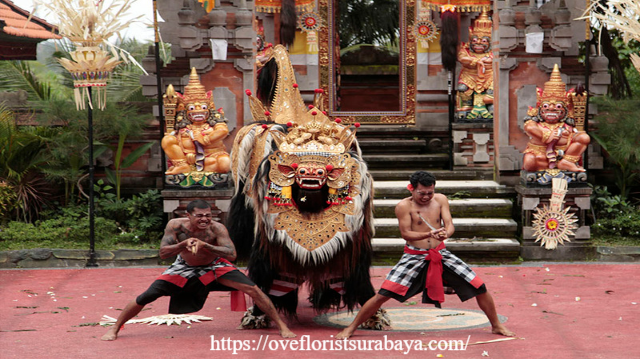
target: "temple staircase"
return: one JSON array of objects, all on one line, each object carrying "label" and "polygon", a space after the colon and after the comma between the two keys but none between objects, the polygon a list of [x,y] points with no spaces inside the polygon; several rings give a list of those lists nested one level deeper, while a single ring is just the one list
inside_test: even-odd
[{"label": "temple staircase", "polygon": [[398,129],[373,129],[358,132],[358,139],[365,160],[374,179],[374,220],[376,231],[373,243],[377,264],[387,263],[391,265],[396,263],[402,253],[405,243],[400,234],[394,210],[396,205],[401,199],[410,196],[406,188],[411,174],[416,170],[424,170],[434,173],[437,179],[436,191],[446,195],[450,200],[450,207],[456,232],[445,242],[449,249],[464,260],[485,263],[501,263],[518,261],[520,253],[520,244],[516,238],[518,225],[514,220],[513,205],[516,196],[515,189],[493,182],[491,169],[474,169],[464,168],[448,170],[448,153],[440,147],[432,145],[439,139],[428,134],[402,128]]}]

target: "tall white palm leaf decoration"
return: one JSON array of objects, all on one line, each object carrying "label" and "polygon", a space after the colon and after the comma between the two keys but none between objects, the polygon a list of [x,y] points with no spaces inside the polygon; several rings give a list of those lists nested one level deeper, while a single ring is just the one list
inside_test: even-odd
[{"label": "tall white palm leaf decoration", "polygon": [[106,107],[106,86],[113,70],[123,60],[134,60],[130,55],[108,41],[114,35],[119,37],[121,31],[130,26],[131,22],[139,20],[142,15],[133,18],[126,16],[131,8],[132,0],[35,0],[36,8],[43,7],[53,16],[57,17],[59,23],[58,27],[60,35],[68,39],[76,45],[76,50],[69,53],[72,59],[59,58],[61,65],[71,73],[74,83],[74,95],[77,109],[85,109],[85,101],[93,108],[91,98],[88,94],[90,86],[96,88],[97,107],[102,110]]},{"label": "tall white palm leaf decoration", "polygon": [[[625,42],[632,40],[640,41],[640,1],[636,0],[611,0],[607,2],[595,2],[588,8],[580,19],[597,19],[602,25],[614,28],[618,30],[623,34],[623,38]],[[630,54],[631,60],[638,72],[640,72],[640,54]]]}]

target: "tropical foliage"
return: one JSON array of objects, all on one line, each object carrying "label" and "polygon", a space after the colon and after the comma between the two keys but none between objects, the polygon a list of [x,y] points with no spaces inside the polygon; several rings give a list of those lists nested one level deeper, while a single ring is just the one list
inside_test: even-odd
[{"label": "tropical foliage", "polygon": [[45,165],[44,151],[48,140],[56,130],[50,128],[34,127],[19,127],[15,125],[13,112],[0,105],[0,182],[4,183],[5,193],[8,187],[13,191],[12,199],[5,196],[0,202],[4,203],[2,211],[4,215],[18,218],[24,221],[30,221],[34,219],[39,211],[46,202],[50,193],[47,183],[38,175],[40,166]]},{"label": "tropical foliage", "polygon": [[640,95],[632,99],[624,100],[614,100],[610,98],[599,98],[595,100],[599,107],[599,113],[597,117],[597,129],[589,134],[602,146],[606,153],[608,160],[616,170],[615,183],[618,188],[623,199],[628,198],[632,187],[638,183],[638,172],[640,168],[640,126],[638,126],[638,113],[640,113]]},{"label": "tropical foliage", "polygon": [[351,0],[347,1],[338,1],[337,4],[340,48],[342,49],[350,47],[357,44],[392,45],[396,44],[399,37],[399,2],[395,0]]},{"label": "tropical foliage", "polygon": [[[97,208],[103,209],[117,204],[118,219],[109,215],[116,213],[115,208],[109,210],[100,210],[101,214],[95,218],[96,249],[107,249],[139,247],[157,248],[157,240],[161,237],[162,224],[161,197],[157,190],[151,190],[118,203],[113,200],[116,196],[98,196],[96,202]],[[86,203],[53,208],[42,212],[42,218],[32,223],[27,223],[20,221],[13,221],[5,224],[0,232],[0,250],[14,250],[32,248],[87,248],[87,238],[89,238],[89,222]]]}]

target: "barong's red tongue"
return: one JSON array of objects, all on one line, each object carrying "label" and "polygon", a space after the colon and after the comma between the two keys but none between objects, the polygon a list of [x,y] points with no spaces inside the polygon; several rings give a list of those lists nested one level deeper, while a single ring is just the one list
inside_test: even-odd
[{"label": "barong's red tongue", "polygon": [[[440,303],[444,302],[444,290],[442,278],[443,272],[442,255],[438,252],[446,247],[443,241],[436,248],[430,249],[424,259],[431,261],[427,270],[426,283],[427,294],[429,298]],[[405,247],[404,252],[410,254],[421,254],[425,252],[421,251],[418,251]]]}]

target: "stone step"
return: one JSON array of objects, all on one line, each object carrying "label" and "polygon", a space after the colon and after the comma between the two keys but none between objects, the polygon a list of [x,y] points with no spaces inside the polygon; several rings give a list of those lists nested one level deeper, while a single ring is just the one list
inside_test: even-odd
[{"label": "stone step", "polygon": [[[511,197],[515,195],[515,190],[491,180],[445,180],[436,182],[436,192],[450,196],[457,193],[466,195],[473,198],[482,198]],[[404,198],[410,196],[407,189],[408,181],[374,181],[375,197],[381,199]]]},{"label": "stone step", "polygon": [[[489,239],[467,238],[449,239],[445,240],[445,244],[448,249],[457,256],[466,261],[478,263],[496,262],[501,263],[514,262],[518,261],[520,254],[520,244],[517,240],[510,238],[493,238]],[[406,241],[400,238],[372,238],[372,245],[376,262],[384,263],[390,265],[394,265],[402,255]]]},{"label": "stone step", "polygon": [[[508,238],[492,238],[488,239],[470,238],[465,238],[457,239],[454,238],[445,240],[446,247],[451,251],[477,251],[481,252],[500,251],[520,251],[520,244],[516,239]],[[401,238],[372,238],[372,244],[373,250],[378,252],[403,251],[406,241]]]},{"label": "stone step", "polygon": [[363,124],[357,131],[357,139],[366,138],[383,138],[394,139],[405,138],[403,139],[412,138],[426,138],[432,136],[437,136],[444,138],[448,131],[436,131],[432,129],[422,129],[415,127],[410,127],[403,125],[381,125]]},{"label": "stone step", "polygon": [[363,154],[363,158],[370,169],[384,169],[395,168],[402,169],[411,168],[438,169],[442,169],[446,167],[449,160],[448,154],[442,153],[436,153],[432,154],[417,154],[403,155],[399,156],[398,154]]},{"label": "stone step", "polygon": [[[455,218],[471,217],[476,218],[511,218],[513,204],[511,200],[502,198],[468,198],[466,199],[455,199],[449,201],[451,214]],[[399,203],[400,199],[374,199],[374,216],[377,218],[395,218],[395,206]]]},{"label": "stone step", "polygon": [[[430,170],[429,172],[433,174],[436,177],[437,181],[448,180],[489,180],[493,179],[493,169],[476,169],[472,170],[468,169],[458,170],[453,170]],[[417,170],[406,170],[398,169],[390,170],[381,169],[377,170],[370,170],[369,173],[371,174],[375,181],[405,181],[408,185],[409,177]]]},{"label": "stone step", "polygon": [[[455,228],[455,232],[452,238],[503,238],[501,237],[515,238],[517,231],[517,224],[513,219],[497,218],[454,218],[453,223]],[[374,224],[376,232],[375,238],[401,238],[400,232],[398,226],[398,222],[396,218],[374,218]]]},{"label": "stone step", "polygon": [[364,155],[375,154],[383,154],[391,152],[398,153],[407,153],[407,156],[413,156],[418,153],[423,152],[427,149],[425,139],[386,139],[367,138],[363,139],[359,139],[358,143]]}]

